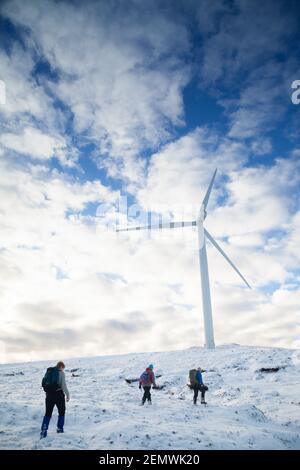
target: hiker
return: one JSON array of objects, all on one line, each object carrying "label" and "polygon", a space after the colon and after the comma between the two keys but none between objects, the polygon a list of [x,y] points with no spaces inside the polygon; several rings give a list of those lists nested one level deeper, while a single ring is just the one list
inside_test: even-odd
[{"label": "hiker", "polygon": [[65,409],[65,396],[67,403],[70,399],[70,395],[66,383],[64,370],[66,365],[60,360],[55,367],[49,367],[47,370],[42,382],[42,385],[46,394],[45,403],[46,409],[42,424],[40,436],[42,438],[46,438],[49,424],[52,414],[54,406],[56,406],[58,410],[57,433],[64,433]]},{"label": "hiker", "polygon": [[140,390],[143,386],[144,391],[144,395],[143,396],[141,405],[144,405],[147,399],[149,404],[152,404],[150,391],[153,384],[154,388],[156,386],[155,377],[153,370],[154,368],[153,364],[150,364],[142,374],[140,377],[139,384],[139,388]]},{"label": "hiker", "polygon": [[190,388],[195,391],[194,392],[193,402],[195,406],[196,405],[199,391],[201,391],[201,404],[208,404],[205,400],[205,393],[208,389],[208,387],[204,385],[202,376],[202,372],[206,371],[200,368],[202,367],[198,367],[198,370],[194,369],[190,370],[189,374],[190,382]]}]

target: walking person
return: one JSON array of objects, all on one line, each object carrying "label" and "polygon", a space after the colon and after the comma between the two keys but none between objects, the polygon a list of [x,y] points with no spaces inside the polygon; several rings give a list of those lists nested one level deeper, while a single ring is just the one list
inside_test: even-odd
[{"label": "walking person", "polygon": [[65,409],[66,411],[65,399],[68,403],[70,396],[66,383],[64,370],[66,365],[60,360],[55,367],[49,367],[42,381],[42,385],[46,393],[45,404],[46,409],[41,428],[40,439],[45,438],[47,435],[48,427],[51,419],[54,406],[56,406],[58,410],[57,433],[64,433]]},{"label": "walking person", "polygon": [[195,406],[196,405],[199,392],[200,390],[201,394],[201,404],[208,404],[205,400],[205,393],[208,389],[208,387],[204,385],[203,381],[202,372],[206,372],[200,367],[197,368],[199,369],[193,369],[189,371],[190,385],[190,387],[194,392],[193,402]]},{"label": "walking person", "polygon": [[153,370],[154,368],[153,364],[150,364],[142,374],[140,377],[139,384],[139,386],[140,390],[143,386],[144,394],[142,400],[141,405],[144,405],[146,401],[147,400],[149,404],[152,404],[150,389],[151,391],[151,385],[156,386],[155,377]]}]

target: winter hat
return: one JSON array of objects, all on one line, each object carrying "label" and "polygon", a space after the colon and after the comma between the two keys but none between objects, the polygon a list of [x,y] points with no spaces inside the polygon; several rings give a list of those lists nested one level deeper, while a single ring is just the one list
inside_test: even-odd
[{"label": "winter hat", "polygon": [[153,364],[151,364],[147,367],[152,370],[154,369],[154,368]]}]

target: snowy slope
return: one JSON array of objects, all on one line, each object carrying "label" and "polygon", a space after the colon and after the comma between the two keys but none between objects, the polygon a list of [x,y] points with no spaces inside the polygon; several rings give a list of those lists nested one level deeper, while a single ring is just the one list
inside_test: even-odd
[{"label": "snowy slope", "polygon": [[[245,347],[230,345],[210,351],[200,348],[193,348],[183,351],[74,359],[67,361],[67,381],[71,395],[71,400],[67,407],[65,434],[59,435],[55,434],[56,410],[52,419],[47,439],[39,441],[39,429],[43,414],[44,393],[39,383],[49,362],[4,365],[0,365],[0,449],[176,449],[300,449],[300,352],[294,350]],[[123,379],[138,376],[149,362],[155,364],[155,373],[162,373],[162,377],[157,380],[157,384],[166,384],[165,390],[152,391],[153,405],[139,406],[141,394],[136,383],[129,385]],[[189,368],[200,366],[208,370],[203,377],[209,388],[207,396],[208,406],[192,405],[192,393],[186,385]],[[282,367],[276,372],[259,372],[259,368]],[[81,377],[72,377],[71,368],[79,368],[75,374]]]}]

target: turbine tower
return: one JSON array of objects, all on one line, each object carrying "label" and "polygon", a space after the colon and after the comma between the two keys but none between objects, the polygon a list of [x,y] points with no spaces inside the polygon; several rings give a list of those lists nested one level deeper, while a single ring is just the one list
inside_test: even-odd
[{"label": "turbine tower", "polygon": [[186,227],[197,226],[198,232],[198,237],[199,259],[202,296],[202,303],[204,323],[205,343],[205,347],[209,349],[214,349],[215,347],[213,322],[212,313],[210,289],[208,266],[206,246],[206,239],[208,239],[212,244],[222,255],[241,278],[248,288],[251,288],[249,284],[241,273],[233,263],[208,231],[204,227],[204,221],[207,215],[206,209],[217,172],[217,168],[214,173],[200,208],[197,220],[185,222],[177,222],[161,223],[154,225],[141,226],[137,227],[118,228],[116,232],[138,230],[150,230],[157,229]]}]

